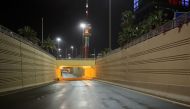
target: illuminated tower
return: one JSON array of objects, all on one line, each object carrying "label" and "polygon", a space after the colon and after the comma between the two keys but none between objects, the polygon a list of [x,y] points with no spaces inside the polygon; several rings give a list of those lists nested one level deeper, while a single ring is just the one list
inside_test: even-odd
[{"label": "illuminated tower", "polygon": [[[91,34],[91,29],[92,29],[90,24],[88,24],[90,23],[86,24],[84,29],[83,32],[83,56],[84,58],[88,58],[89,54],[89,41]],[[88,11],[89,3],[88,5],[88,0],[86,0],[86,18],[88,19],[89,12]]]},{"label": "illuminated tower", "polygon": [[83,48],[84,52],[83,50],[84,58],[88,58],[89,54],[89,41],[91,34],[91,25],[89,24],[88,23],[84,29],[83,36],[83,44],[84,50]]}]

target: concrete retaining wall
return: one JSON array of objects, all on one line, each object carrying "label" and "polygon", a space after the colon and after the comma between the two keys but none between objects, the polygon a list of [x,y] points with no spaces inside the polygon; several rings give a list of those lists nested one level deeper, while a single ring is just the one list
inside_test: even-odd
[{"label": "concrete retaining wall", "polygon": [[180,32],[178,28],[172,30],[158,36],[152,38],[129,48],[121,50],[122,51],[107,56],[96,60],[97,78],[103,80],[109,81],[125,85],[130,88],[141,91],[177,100],[185,102],[190,103],[190,25],[184,24]]},{"label": "concrete retaining wall", "polygon": [[37,48],[31,44],[26,42],[23,42],[19,40],[4,34],[0,32],[0,92],[8,91],[22,88],[26,87],[33,86],[50,82],[52,82],[55,78],[56,59],[53,56],[49,55],[38,48]]}]

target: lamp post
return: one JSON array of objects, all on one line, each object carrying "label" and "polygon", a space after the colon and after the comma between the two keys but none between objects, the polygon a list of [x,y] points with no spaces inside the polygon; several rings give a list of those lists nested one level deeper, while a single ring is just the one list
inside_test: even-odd
[{"label": "lamp post", "polygon": [[71,59],[71,54],[66,54],[68,55],[68,59]]},{"label": "lamp post", "polygon": [[76,51],[75,57],[77,58],[78,54],[77,47],[76,48],[75,47]]},{"label": "lamp post", "polygon": [[85,23],[81,23],[80,26],[83,30],[86,28],[86,24]]},{"label": "lamp post", "polygon": [[73,49],[74,51],[74,46],[72,44],[71,47],[70,47],[72,51],[72,58],[74,58]]},{"label": "lamp post", "polygon": [[61,38],[57,37],[59,38],[56,38],[57,44],[58,42],[57,51],[57,59],[59,55],[61,50],[59,47],[59,43],[61,42]]},{"label": "lamp post", "polygon": [[81,58],[82,58],[84,54],[83,53],[83,42],[84,44],[83,40],[84,36],[84,31],[87,25],[86,23],[82,23],[81,22],[80,27],[82,30],[82,40],[81,53]]},{"label": "lamp post", "polygon": [[61,49],[59,47],[58,50],[59,53],[58,54],[60,59],[62,57],[61,53]]},{"label": "lamp post", "polygon": [[112,24],[111,20],[113,19],[111,19],[112,13],[112,4],[111,0],[109,0],[109,50],[112,50]]},{"label": "lamp post", "polygon": [[43,34],[44,30],[44,21],[42,16],[42,46],[43,44],[43,38],[44,32]]}]

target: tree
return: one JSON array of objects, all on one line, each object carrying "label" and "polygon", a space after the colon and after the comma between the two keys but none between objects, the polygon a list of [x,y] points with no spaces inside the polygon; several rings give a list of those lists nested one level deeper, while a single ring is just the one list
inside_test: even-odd
[{"label": "tree", "polygon": [[122,29],[122,32],[120,32],[118,38],[118,42],[121,47],[125,45],[127,43],[128,43],[136,38],[137,38],[143,35],[144,34],[148,33],[149,31],[158,27],[162,25],[165,21],[163,19],[163,15],[164,15],[162,10],[157,10],[151,13],[146,17],[145,17],[143,21],[139,22],[136,22],[135,24],[135,16],[133,12],[128,10],[122,13],[122,21],[121,25]]},{"label": "tree", "polygon": [[121,47],[125,45],[123,44],[125,44],[127,40],[126,41],[127,38],[125,37],[127,36],[122,33],[124,32],[120,32],[119,35],[118,39],[118,43]]},{"label": "tree", "polygon": [[103,56],[107,55],[110,50],[109,48],[104,48],[101,52],[102,56]]},{"label": "tree", "polygon": [[37,44],[38,44],[39,40],[40,41],[37,37],[37,32],[33,30],[30,26],[25,26],[22,28],[18,29],[19,34],[31,41],[32,43]]},{"label": "tree", "polygon": [[134,22],[136,21],[134,13],[132,11],[128,10],[122,13],[122,22],[121,24],[122,30],[119,34],[118,39],[118,44],[122,47],[127,43],[128,43],[137,38],[147,33],[153,29],[154,29],[162,25],[167,21],[163,18],[165,14],[164,15],[163,10],[159,9],[158,9],[154,11],[147,16],[145,16],[141,22]]},{"label": "tree", "polygon": [[49,52],[52,52],[53,54],[53,51],[56,47],[54,42],[50,37],[49,35],[42,45],[43,48]]},{"label": "tree", "polygon": [[122,28],[122,32],[119,33],[119,37],[118,42],[120,46],[124,46],[126,44],[124,43],[130,42],[131,39],[137,36],[136,32],[134,31],[134,27],[135,28],[133,24],[134,24],[134,19],[135,17],[133,13],[131,13],[133,12],[128,10],[122,13],[122,25],[121,23]]},{"label": "tree", "polygon": [[135,16],[132,12],[133,11],[126,10],[128,11],[123,12],[122,15],[122,26],[125,27],[132,26],[133,25]]},{"label": "tree", "polygon": [[161,26],[163,23],[163,18],[162,20],[163,15],[163,11],[159,10],[154,11],[152,14],[151,12],[147,19],[144,20],[147,22],[147,23],[149,27],[149,29],[155,29],[157,27]]}]

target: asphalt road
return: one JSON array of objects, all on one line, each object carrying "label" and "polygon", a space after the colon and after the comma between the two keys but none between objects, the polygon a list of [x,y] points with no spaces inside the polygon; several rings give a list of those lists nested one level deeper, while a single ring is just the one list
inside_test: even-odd
[{"label": "asphalt road", "polygon": [[77,77],[72,74],[66,73],[62,73],[64,78],[75,78]]},{"label": "asphalt road", "polygon": [[38,88],[23,92],[21,92],[0,97],[0,109],[188,109],[190,108],[185,107],[165,101],[149,96],[145,96],[145,95],[131,90],[115,86],[110,85],[95,81],[72,81],[68,82],[61,82],[49,85],[44,87]]}]

